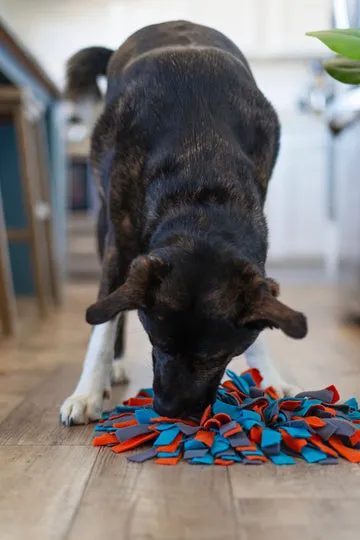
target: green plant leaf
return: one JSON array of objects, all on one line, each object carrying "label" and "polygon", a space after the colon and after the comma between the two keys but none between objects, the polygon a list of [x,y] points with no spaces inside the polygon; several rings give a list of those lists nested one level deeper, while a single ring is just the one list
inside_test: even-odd
[{"label": "green plant leaf", "polygon": [[330,76],[339,81],[348,84],[354,84],[352,85],[360,84],[360,60],[355,60],[349,59],[342,56],[337,56],[327,61],[323,62],[323,66]]},{"label": "green plant leaf", "polygon": [[343,29],[326,30],[313,32],[309,32],[305,35],[317,38],[325,44],[328,48],[341,55],[356,60],[360,60],[360,28],[353,28],[351,29]]}]

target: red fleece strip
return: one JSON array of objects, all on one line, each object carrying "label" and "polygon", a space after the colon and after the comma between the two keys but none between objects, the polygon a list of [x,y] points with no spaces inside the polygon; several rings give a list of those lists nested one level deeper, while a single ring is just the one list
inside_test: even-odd
[{"label": "red fleece strip", "polygon": [[161,458],[157,458],[156,460],[156,464],[169,465],[175,465],[180,461],[182,456],[181,453],[177,456],[173,457]]},{"label": "red fleece strip", "polygon": [[356,431],[349,439],[351,443],[351,444],[355,446],[359,441],[360,443],[360,429],[357,429]]},{"label": "red fleece strip", "polygon": [[246,460],[253,461],[261,461],[265,463],[269,460],[263,455],[246,455]]},{"label": "red fleece strip", "polygon": [[106,419],[99,420],[99,422],[100,424],[105,422],[114,420],[119,418],[123,418],[124,417],[133,415],[133,413],[131,412],[126,412],[117,415],[113,415],[110,417]]},{"label": "red fleece strip", "polygon": [[340,397],[340,393],[339,395],[337,388],[333,385],[331,385],[325,388],[333,393],[333,397],[331,401],[332,404],[334,404],[339,401]]},{"label": "red fleece strip", "polygon": [[254,425],[251,429],[249,435],[250,435],[250,439],[254,441],[258,444],[260,445],[261,443],[262,433],[264,428],[259,426],[260,425]]},{"label": "red fleece strip", "polygon": [[255,383],[258,388],[261,386],[261,381],[262,383],[263,379],[259,370],[255,368],[252,368],[242,373],[242,375],[249,373],[253,379]]},{"label": "red fleece strip", "polygon": [[280,398],[279,397],[277,393],[273,387],[269,387],[265,389],[265,393],[269,395],[272,399],[276,400]]},{"label": "red fleece strip", "polygon": [[220,422],[221,425],[224,425],[230,422],[232,419],[228,414],[224,413],[219,413],[215,415],[214,416],[213,418]]},{"label": "red fleece strip", "polygon": [[205,422],[203,427],[208,430],[211,428],[219,429],[221,425],[219,421],[214,419],[215,418],[210,418]]},{"label": "red fleece strip", "polygon": [[135,397],[131,398],[127,399],[129,400],[124,401],[124,405],[131,406],[142,406],[153,403],[153,399],[148,397]]},{"label": "red fleece strip", "polygon": [[300,420],[304,421],[311,427],[317,429],[315,428],[320,428],[325,426],[326,424],[327,423],[320,418],[315,416],[303,417],[295,416],[294,415],[293,420]]},{"label": "red fleece strip", "polygon": [[245,446],[240,446],[236,447],[236,450],[240,452],[247,451],[254,451],[254,452],[258,450],[258,449],[255,443],[251,443],[253,444]]},{"label": "red fleece strip", "polygon": [[353,463],[360,463],[360,451],[358,450],[352,449],[345,446],[338,437],[334,436],[333,436],[329,438],[329,443],[332,447],[336,449],[338,453],[339,454],[350,462]]},{"label": "red fleece strip", "polygon": [[285,430],[281,429],[277,430],[282,434],[283,439],[286,445],[292,450],[296,452],[301,453],[302,448],[304,448],[308,443],[309,442],[305,439],[298,439],[294,438],[288,434]]},{"label": "red fleece strip", "polygon": [[111,444],[117,444],[118,440],[115,434],[113,433],[106,433],[101,435],[94,438],[93,442],[93,446],[105,446]]},{"label": "red fleece strip", "polygon": [[171,444],[156,447],[158,453],[159,452],[166,452],[170,453],[174,452],[178,449],[179,445],[183,438],[183,437],[182,433],[179,433]]},{"label": "red fleece strip", "polygon": [[208,405],[204,412],[203,412],[200,422],[201,427],[210,417],[211,413],[211,405]]},{"label": "red fleece strip", "polygon": [[302,401],[298,400],[294,401],[295,400],[285,400],[287,401],[283,401],[280,405],[280,410],[287,410],[291,411],[296,409],[297,408],[302,405]]},{"label": "red fleece strip", "polygon": [[195,427],[199,425],[199,424],[191,420],[174,418],[164,417],[158,416],[160,417],[154,417],[149,420],[152,422],[156,422],[157,424],[162,423],[181,423]]},{"label": "red fleece strip", "polygon": [[231,465],[235,462],[232,460],[225,460],[221,458],[217,458],[214,460],[214,464],[218,465],[227,466]]},{"label": "red fleece strip", "polygon": [[115,423],[113,425],[114,428],[119,429],[132,426],[134,425],[138,425],[138,423],[136,419],[134,419],[127,421],[123,422]]},{"label": "red fleece strip", "polygon": [[242,432],[242,429],[238,423],[237,426],[234,428],[230,430],[225,433],[224,432],[224,437],[227,438],[238,433]]},{"label": "red fleece strip", "polygon": [[309,440],[312,444],[325,453],[330,456],[334,457],[338,457],[338,455],[336,451],[325,444],[323,442],[321,438],[317,435],[313,435]]},{"label": "red fleece strip", "polygon": [[148,433],[150,434],[139,435],[127,441],[125,441],[113,447],[112,448],[111,450],[116,453],[120,453],[134,448],[140,445],[157,437],[159,435],[156,433]]},{"label": "red fleece strip", "polygon": [[211,448],[215,436],[215,432],[201,430],[196,433],[194,440],[196,440],[202,442],[209,448]]}]

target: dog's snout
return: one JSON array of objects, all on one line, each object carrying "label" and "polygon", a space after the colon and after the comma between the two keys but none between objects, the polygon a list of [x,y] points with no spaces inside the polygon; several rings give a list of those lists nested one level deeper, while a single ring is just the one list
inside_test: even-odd
[{"label": "dog's snout", "polygon": [[156,396],[155,395],[154,402],[154,408],[157,413],[161,416],[171,418],[177,418],[181,417],[184,413],[183,408],[180,402],[169,402],[162,399]]},{"label": "dog's snout", "polygon": [[166,400],[161,399],[161,397],[155,395],[153,406],[157,413],[161,416],[172,418],[180,418],[199,417],[203,412],[208,404],[203,400],[199,399],[190,401],[182,399]]},{"label": "dog's snout", "polygon": [[196,360],[192,360],[187,357],[174,356],[164,353],[158,349],[154,348],[153,352],[154,374],[153,391],[154,389],[154,401],[153,406],[159,415],[171,418],[180,418],[199,417],[208,405],[214,401],[217,387],[223,371],[219,370],[216,374],[216,378],[212,373],[207,373],[199,369],[196,364]]}]

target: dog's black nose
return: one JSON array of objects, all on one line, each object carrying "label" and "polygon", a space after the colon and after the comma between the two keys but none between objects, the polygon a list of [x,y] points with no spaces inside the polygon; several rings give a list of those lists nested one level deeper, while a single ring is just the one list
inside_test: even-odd
[{"label": "dog's black nose", "polygon": [[196,402],[188,403],[183,400],[165,401],[155,395],[153,406],[156,412],[161,416],[172,418],[186,419],[191,418],[196,418],[201,416],[206,407],[200,402]]},{"label": "dog's black nose", "polygon": [[183,408],[180,403],[175,402],[167,402],[156,396],[155,396],[153,404],[155,410],[160,416],[172,418],[180,418],[183,413]]}]

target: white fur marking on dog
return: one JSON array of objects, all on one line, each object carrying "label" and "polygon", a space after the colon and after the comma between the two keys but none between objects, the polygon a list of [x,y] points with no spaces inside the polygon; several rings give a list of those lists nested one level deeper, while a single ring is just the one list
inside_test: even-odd
[{"label": "white fur marking on dog", "polygon": [[105,323],[94,327],[91,336],[82,372],[74,393],[65,400],[60,410],[60,416],[61,422],[67,425],[88,423],[90,421],[100,419],[102,414],[104,397],[110,397],[110,378],[114,347],[115,331],[116,331],[118,316],[111,321]]},{"label": "white fur marking on dog", "polygon": [[112,384],[125,384],[129,382],[129,381],[124,365],[124,361],[121,357],[120,359],[114,359],[112,363],[111,376],[111,380]]},{"label": "white fur marking on dog", "polygon": [[265,335],[261,334],[259,336],[253,345],[246,350],[245,355],[249,367],[258,369],[263,377],[262,386],[264,388],[271,386],[274,388],[280,397],[287,396],[295,396],[303,390],[295,385],[288,384],[282,377],[278,371],[270,355],[266,341]]}]

